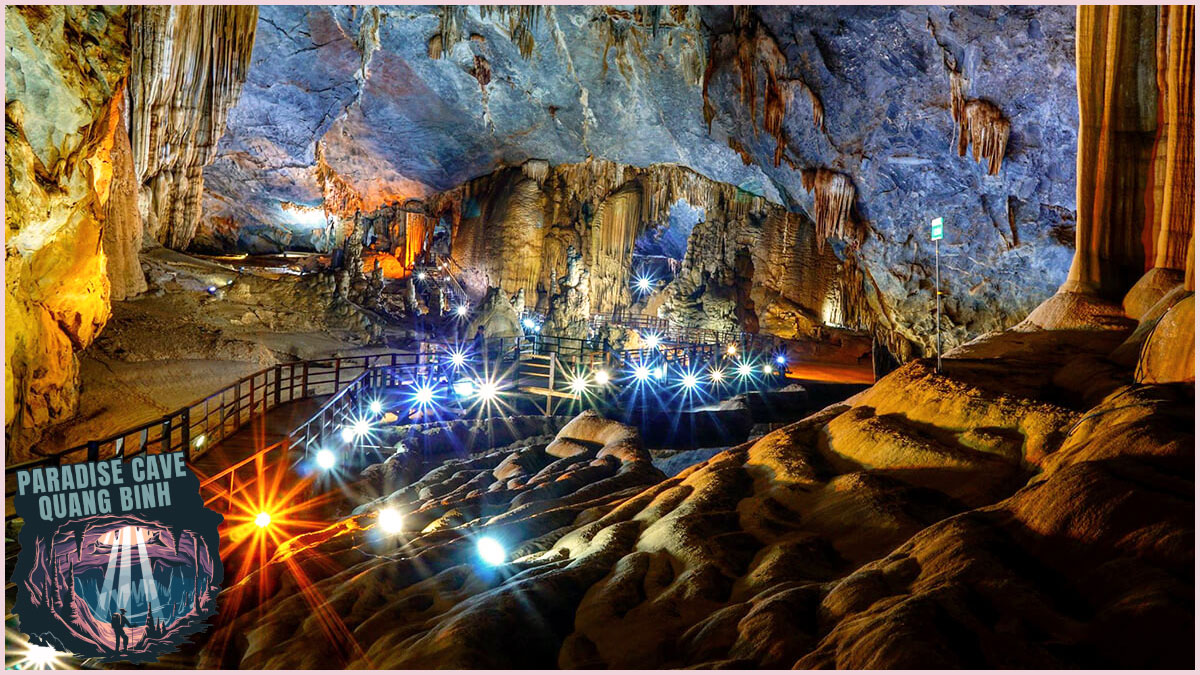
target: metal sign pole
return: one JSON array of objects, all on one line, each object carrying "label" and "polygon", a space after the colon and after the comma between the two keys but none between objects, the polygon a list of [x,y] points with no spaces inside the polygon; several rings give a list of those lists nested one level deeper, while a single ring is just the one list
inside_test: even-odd
[{"label": "metal sign pole", "polygon": [[940,318],[941,293],[940,288],[940,239],[935,240],[935,295],[936,299],[937,347],[937,363],[936,370],[940,375],[941,369],[941,341]]},{"label": "metal sign pole", "polygon": [[941,297],[940,278],[940,242],[944,233],[942,216],[931,219],[931,238],[935,244],[935,290],[936,324],[936,349],[937,355],[936,372],[941,373],[941,337],[940,314]]}]

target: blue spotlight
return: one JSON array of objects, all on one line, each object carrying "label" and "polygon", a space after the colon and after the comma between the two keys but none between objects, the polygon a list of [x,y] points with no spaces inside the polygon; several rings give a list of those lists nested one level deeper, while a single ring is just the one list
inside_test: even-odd
[{"label": "blue spotlight", "polygon": [[411,397],[412,403],[419,409],[424,410],[432,405],[436,397],[435,391],[431,385],[427,383],[422,383],[414,387]]},{"label": "blue spotlight", "polygon": [[659,347],[661,340],[660,335],[653,333],[647,333],[642,338],[647,347],[651,349],[655,349]]},{"label": "blue spotlight", "polygon": [[640,382],[644,382],[650,379],[651,375],[651,371],[649,367],[639,364],[634,369],[633,373],[636,380]]},{"label": "blue spotlight", "polygon": [[736,370],[739,377],[744,378],[750,377],[754,371],[753,365],[746,362],[742,362],[737,365]]},{"label": "blue spotlight", "polygon": [[681,384],[684,389],[690,391],[696,389],[699,384],[699,379],[694,373],[688,372],[683,375],[681,379]]},{"label": "blue spotlight", "polygon": [[522,319],[522,323],[524,328],[531,331],[535,329],[537,325],[533,319],[529,318]]},{"label": "blue spotlight", "polygon": [[776,356],[775,361],[778,365],[784,365],[786,362],[786,356],[782,354]]},{"label": "blue spotlight", "polygon": [[507,559],[507,553],[503,545],[497,540],[488,536],[484,536],[479,539],[477,543],[477,550],[480,557],[485,563],[491,566],[497,566],[505,563]]},{"label": "blue spotlight", "polygon": [[635,287],[639,292],[644,294],[650,292],[654,285],[654,280],[647,276],[639,276],[635,281]]},{"label": "blue spotlight", "polygon": [[381,401],[377,400],[372,400],[369,405],[369,409],[371,413],[377,415],[381,414],[383,409],[383,405]]},{"label": "blue spotlight", "polygon": [[466,359],[466,352],[456,349],[454,350],[450,350],[450,359],[453,366],[457,369],[464,366]]},{"label": "blue spotlight", "polygon": [[454,382],[453,390],[456,395],[461,398],[467,398],[473,395],[475,391],[475,385],[470,379],[465,379]]}]

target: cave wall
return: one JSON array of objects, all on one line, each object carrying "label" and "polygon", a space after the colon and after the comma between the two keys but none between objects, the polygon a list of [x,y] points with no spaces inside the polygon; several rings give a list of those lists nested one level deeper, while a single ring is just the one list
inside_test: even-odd
[{"label": "cave wall", "polygon": [[[846,276],[865,285],[862,320],[924,352],[932,348],[932,246],[926,230],[933,214],[947,218],[947,238],[943,243],[944,339],[948,345],[1016,322],[1060,285],[1070,264],[1074,243],[1076,111],[1072,8],[1061,7],[678,7],[662,10],[562,6],[538,8],[263,7],[246,84],[206,174],[202,230],[225,231],[224,241],[252,251],[311,246],[315,237],[344,237],[351,206],[371,212],[384,205],[435,194],[532,158],[559,165],[582,165],[590,158],[638,167],[675,163],[801,214],[832,240]],[[550,219],[545,255],[560,258],[571,236]]]},{"label": "cave wall", "polygon": [[179,249],[187,246],[197,219],[202,182],[201,172],[223,127],[223,113],[235,100],[254,34],[256,8],[16,7],[6,9],[6,344],[6,437],[17,452],[36,442],[41,428],[74,415],[78,400],[78,363],[74,354],[90,345],[109,319],[111,302],[134,297],[148,288],[138,255],[144,245],[158,241]]},{"label": "cave wall", "polygon": [[[109,317],[110,286],[104,232],[106,210],[114,180],[113,152],[121,126],[120,100],[128,67],[128,14],[123,7],[6,7],[6,141],[5,382],[6,438],[11,452],[36,440],[37,428],[73,413],[77,402],[78,363],[73,353],[92,343]],[[114,265],[129,265],[128,251],[113,250]]]}]

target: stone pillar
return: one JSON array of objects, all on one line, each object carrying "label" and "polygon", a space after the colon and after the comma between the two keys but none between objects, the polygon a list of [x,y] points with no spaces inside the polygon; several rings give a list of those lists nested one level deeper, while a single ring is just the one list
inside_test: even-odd
[{"label": "stone pillar", "polygon": [[1158,144],[1165,148],[1161,158],[1162,170],[1161,198],[1152,223],[1154,234],[1155,267],[1182,271],[1186,265],[1189,243],[1194,225],[1195,176],[1194,141],[1194,116],[1195,94],[1193,77],[1195,65],[1194,50],[1194,6],[1164,6],[1161,11],[1158,34],[1160,122]]},{"label": "stone pillar", "polygon": [[1141,319],[1162,298],[1183,282],[1193,233],[1195,212],[1194,143],[1194,7],[1169,6],[1161,8],[1157,28],[1158,132],[1145,200],[1149,210],[1141,238],[1147,247],[1145,259],[1149,269],[1126,295],[1123,303],[1127,317]]},{"label": "stone pillar", "polygon": [[1076,253],[1068,278],[1061,291],[1082,293],[1118,301],[1145,270],[1145,257],[1141,234],[1146,215],[1145,192],[1157,123],[1155,49],[1157,13],[1156,7],[1126,6],[1080,6],[1077,11],[1077,69],[1080,127],[1078,136]]}]

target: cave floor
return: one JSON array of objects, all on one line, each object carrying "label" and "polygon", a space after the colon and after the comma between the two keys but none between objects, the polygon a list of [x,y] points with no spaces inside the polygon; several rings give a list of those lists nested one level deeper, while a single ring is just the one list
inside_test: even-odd
[{"label": "cave floor", "polygon": [[361,337],[353,332],[325,329],[309,320],[300,309],[280,318],[281,309],[264,304],[263,300],[250,302],[180,290],[113,303],[113,315],[98,341],[80,355],[80,395],[77,415],[46,430],[36,447],[40,453],[51,453],[145,423],[228,386],[243,377],[277,363],[334,356],[368,355],[389,350],[385,346],[366,347]]}]

